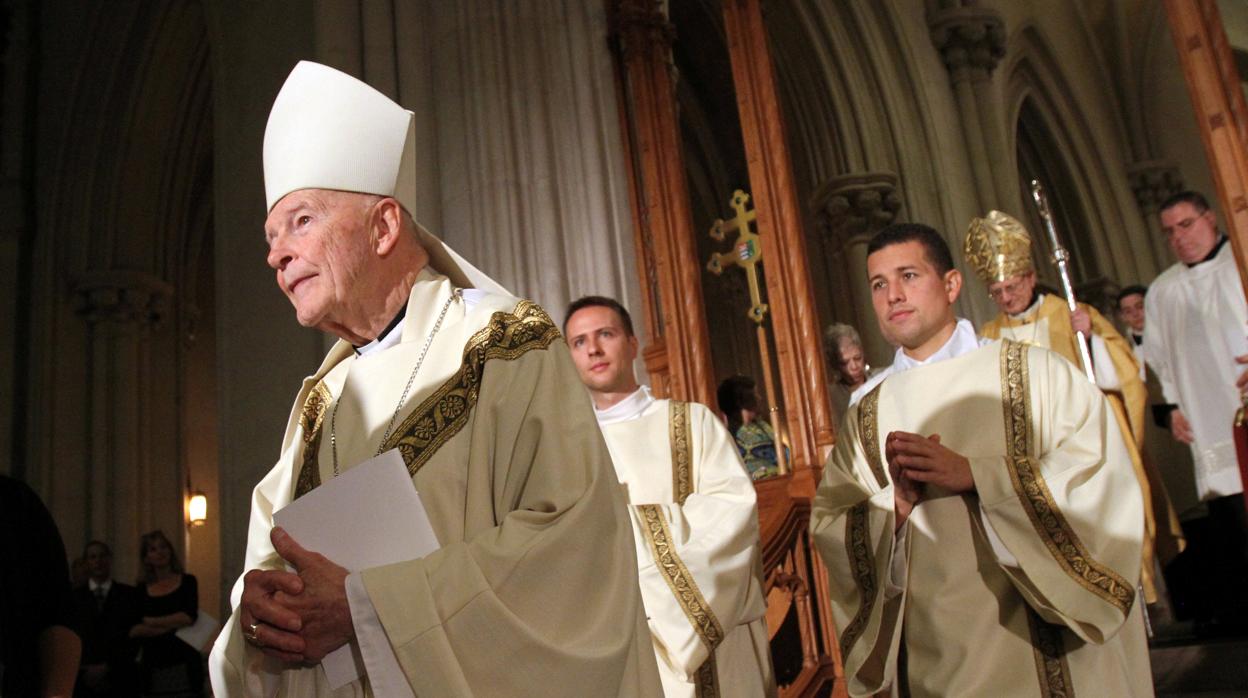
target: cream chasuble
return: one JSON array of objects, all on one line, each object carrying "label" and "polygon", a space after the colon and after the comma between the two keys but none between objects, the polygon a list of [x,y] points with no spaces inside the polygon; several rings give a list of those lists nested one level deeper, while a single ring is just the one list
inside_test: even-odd
[{"label": "cream chasuble", "polygon": [[1235,363],[1234,357],[1248,353],[1248,311],[1230,244],[1225,242],[1213,259],[1190,267],[1179,262],[1165,271],[1150,286],[1145,305],[1145,354],[1160,380],[1166,401],[1178,405],[1190,423],[1196,440],[1191,447],[1195,468],[1195,485],[1201,501],[1242,492],[1243,487],[1232,437],[1232,419],[1241,402],[1234,383],[1245,367]]},{"label": "cream chasuble", "polygon": [[[1148,604],[1157,601],[1156,587],[1153,581],[1154,555],[1164,564],[1174,558],[1185,546],[1181,526],[1161,476],[1154,463],[1141,455],[1145,432],[1145,415],[1148,397],[1146,384],[1140,377],[1141,369],[1132,346],[1103,315],[1089,305],[1079,304],[1091,316],[1092,330],[1090,352],[1098,385],[1107,396],[1123,433],[1129,436],[1127,446],[1145,501],[1146,530],[1141,581]],[[999,315],[981,328],[981,336],[991,339],[1003,338],[1046,348],[1056,352],[1082,369],[1076,335],[1071,326],[1071,313],[1065,301],[1055,295],[1041,294],[1033,306],[1018,316]]]},{"label": "cream chasuble", "polygon": [[[960,356],[895,374],[851,409],[823,475],[812,510],[812,532],[831,578],[831,602],[850,694],[863,695],[894,688],[902,675],[911,696],[1152,696],[1151,676],[1140,606],[1136,598],[1143,531],[1143,504],[1124,443],[1105,398],[1071,363],[1049,351],[1011,342],[995,342]],[[977,493],[957,496],[931,487],[896,535],[893,491],[883,441],[894,430],[941,436],[941,443],[969,459]]]},{"label": "cream chasuble", "polygon": [[[365,636],[354,596],[351,609],[367,667],[396,663],[416,696],[651,696],[661,690],[636,579],[636,557],[625,508],[581,384],[556,327],[544,311],[527,301],[471,290],[452,301],[385,445],[380,442],[441,308],[455,291],[447,278],[425,269],[411,292],[400,342],[357,357],[348,343],[338,342],[315,375],[305,380],[287,426],[280,461],[254,489],[245,570],[284,568],[269,541],[273,512],[334,476],[333,431],[340,472],[374,456],[379,447],[400,449],[442,548],[422,559],[365,570],[357,578],[382,631]],[[231,598],[235,610],[215,645],[210,665],[216,696],[331,696],[322,668],[286,665],[266,657],[243,640],[237,608],[243,585],[240,577]],[[332,692],[333,696],[392,695],[365,678]]]},{"label": "cream chasuble", "polygon": [[644,386],[620,403],[596,413],[619,479],[627,491],[637,547],[640,586],[666,698],[725,696],[755,697],[775,695],[761,578],[756,492],[731,437],[716,415],[700,404],[653,399]]}]

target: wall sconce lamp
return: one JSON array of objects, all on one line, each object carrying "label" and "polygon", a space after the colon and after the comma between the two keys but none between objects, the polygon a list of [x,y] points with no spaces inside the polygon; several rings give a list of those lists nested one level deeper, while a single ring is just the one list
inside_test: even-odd
[{"label": "wall sconce lamp", "polygon": [[207,516],[207,496],[201,491],[197,490],[189,494],[187,505],[188,522],[191,527],[197,527],[205,524]]}]

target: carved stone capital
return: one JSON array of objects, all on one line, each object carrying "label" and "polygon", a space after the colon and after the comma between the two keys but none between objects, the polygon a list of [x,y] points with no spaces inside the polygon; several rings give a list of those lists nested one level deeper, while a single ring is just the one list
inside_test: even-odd
[{"label": "carved stone capital", "polygon": [[822,232],[843,244],[866,238],[894,221],[901,206],[901,199],[898,192],[899,181],[897,175],[889,172],[869,172],[865,173],[852,173],[835,177],[819,188],[812,200],[811,204]]},{"label": "carved stone capital", "polygon": [[951,7],[929,14],[928,21],[931,38],[943,61],[955,81],[978,75],[986,76],[994,69],[1005,54],[1006,32],[1004,23],[999,13],[994,10],[983,7]]},{"label": "carved stone capital", "polygon": [[662,51],[665,55],[670,51],[675,39],[675,29],[664,11],[661,0],[613,0],[611,4],[610,33],[615,38],[624,60],[656,50]]},{"label": "carved stone capital", "polygon": [[1138,206],[1146,213],[1154,213],[1166,199],[1184,189],[1182,177],[1176,165],[1168,161],[1140,161],[1127,166],[1128,181],[1136,198]]},{"label": "carved stone capital", "polygon": [[167,317],[171,304],[173,289],[169,284],[147,273],[128,270],[87,271],[75,279],[74,292],[77,313],[82,316],[91,324],[107,323],[115,326],[134,327],[145,329],[157,326]]}]

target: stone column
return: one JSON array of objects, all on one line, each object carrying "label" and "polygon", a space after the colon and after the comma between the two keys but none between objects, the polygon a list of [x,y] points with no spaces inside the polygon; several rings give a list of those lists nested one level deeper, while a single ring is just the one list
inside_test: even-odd
[{"label": "stone column", "polygon": [[928,22],[932,40],[949,72],[978,196],[979,212],[1010,207],[1018,200],[1017,173],[1008,171],[1007,164],[1014,160],[1007,151],[1007,140],[997,110],[997,100],[990,88],[989,77],[1005,53],[1006,32],[1003,20],[997,11],[984,7],[948,7],[928,13]]},{"label": "stone column", "polygon": [[[1148,249],[1151,254],[1150,264],[1141,264],[1141,268],[1166,269],[1173,259],[1160,226],[1159,217],[1159,207],[1168,197],[1184,189],[1181,175],[1176,164],[1165,161],[1150,160],[1133,163],[1127,167],[1128,180],[1147,226],[1149,241]],[[1135,254],[1144,254],[1141,250]]]},{"label": "stone column", "polygon": [[865,353],[874,365],[887,365],[894,351],[876,329],[877,323],[874,313],[866,269],[867,245],[872,235],[895,220],[901,205],[897,175],[887,172],[864,172],[841,175],[830,180],[817,191],[814,201],[820,230],[831,241],[831,248],[842,250],[854,312],[853,323],[862,335]]},{"label": "stone column", "polygon": [[86,387],[86,464],[58,464],[58,471],[64,475],[76,474],[86,494],[84,521],[91,536],[114,542],[115,567],[119,572],[137,569],[138,551],[133,548],[140,534],[160,527],[177,546],[183,531],[181,510],[183,479],[175,449],[169,449],[170,433],[176,433],[176,424],[165,424],[166,415],[157,415],[150,393],[153,380],[151,338],[171,312],[172,287],[154,276],[138,271],[111,270],[85,272],[74,281],[76,312],[87,322],[88,383]]}]

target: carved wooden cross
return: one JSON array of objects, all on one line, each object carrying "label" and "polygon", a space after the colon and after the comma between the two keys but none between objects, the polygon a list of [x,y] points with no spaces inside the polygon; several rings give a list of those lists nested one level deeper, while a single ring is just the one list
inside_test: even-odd
[{"label": "carved wooden cross", "polygon": [[736,216],[730,220],[716,219],[709,233],[713,240],[724,241],[727,235],[735,230],[738,234],[731,251],[724,253],[713,253],[706,267],[712,274],[721,275],[726,268],[734,265],[740,267],[746,273],[752,305],[746,315],[755,322],[761,325],[766,317],[768,305],[762,302],[758,274],[756,265],[762,261],[763,253],[759,236],[751,230],[751,224],[757,215],[754,209],[746,209],[750,196],[740,189],[733,192],[731,203],[736,212]]}]

